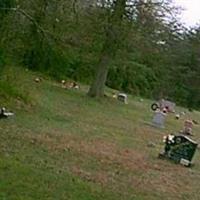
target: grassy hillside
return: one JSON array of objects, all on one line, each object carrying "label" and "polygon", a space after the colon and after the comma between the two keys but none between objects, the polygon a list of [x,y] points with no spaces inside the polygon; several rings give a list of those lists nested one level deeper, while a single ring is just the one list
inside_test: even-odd
[{"label": "grassy hillside", "polygon": [[[199,200],[200,168],[199,149],[194,158],[194,168],[186,168],[168,161],[158,159],[157,155],[163,147],[162,140],[163,135],[180,130],[183,124],[183,119],[191,117],[200,121],[200,112],[189,113],[180,120],[175,120],[173,114],[167,117],[166,129],[160,130],[148,125],[152,118],[153,114],[150,109],[151,101],[145,100],[141,103],[138,98],[129,96],[129,104],[125,105],[110,97],[100,100],[91,99],[86,96],[87,86],[82,86],[80,90],[65,90],[61,88],[59,83],[54,82],[42,76],[42,82],[38,83],[34,82],[35,77],[39,76],[38,74],[20,69],[8,68],[5,73],[0,85],[0,106],[4,105],[15,112],[15,116],[5,120],[0,120],[0,200],[98,200],[102,199],[111,200],[133,200],[155,200],[160,199],[171,200]],[[194,140],[200,141],[200,126],[194,126]],[[111,97],[111,92],[108,88],[107,94]],[[185,110],[179,107],[180,111]]]}]

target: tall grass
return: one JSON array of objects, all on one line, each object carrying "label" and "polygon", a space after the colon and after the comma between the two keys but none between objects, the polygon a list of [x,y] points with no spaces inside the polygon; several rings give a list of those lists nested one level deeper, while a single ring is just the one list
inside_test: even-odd
[{"label": "tall grass", "polygon": [[28,90],[26,83],[26,76],[25,70],[17,67],[6,67],[2,70],[0,78],[0,103],[6,104],[13,100],[19,100],[26,104],[28,104],[32,102],[32,99],[30,95],[30,87]]}]

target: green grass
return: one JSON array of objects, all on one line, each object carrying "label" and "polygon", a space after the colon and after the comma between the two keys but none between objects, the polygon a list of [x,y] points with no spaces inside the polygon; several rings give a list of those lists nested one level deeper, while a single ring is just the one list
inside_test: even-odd
[{"label": "green grass", "polygon": [[[17,90],[14,94],[4,87],[0,87],[3,94],[0,99],[0,105],[4,105],[11,109],[15,112],[15,116],[5,120],[0,120],[0,200],[98,200],[102,199],[111,200],[154,200],[163,199],[182,200],[186,199],[199,200],[200,168],[199,149],[196,153],[194,160],[194,168],[185,168],[171,162],[157,159],[158,152],[163,148],[162,139],[163,135],[181,130],[185,118],[193,118],[200,122],[200,112],[189,113],[180,120],[175,120],[173,114],[168,115],[165,129],[160,130],[148,125],[152,118],[153,114],[150,109],[151,100],[140,102],[138,97],[129,96],[129,104],[125,105],[110,97],[98,100],[92,99],[86,96],[87,86],[82,86],[80,90],[65,90],[61,88],[59,83],[54,82],[44,76],[41,83],[35,83],[34,78],[42,75],[18,68],[8,68],[4,73],[4,81]],[[193,139],[199,141],[200,126],[194,126],[195,135]],[[148,147],[148,142],[153,142],[156,147]],[[111,97],[111,92],[109,88],[106,93]],[[186,109],[176,108],[181,111]]]}]

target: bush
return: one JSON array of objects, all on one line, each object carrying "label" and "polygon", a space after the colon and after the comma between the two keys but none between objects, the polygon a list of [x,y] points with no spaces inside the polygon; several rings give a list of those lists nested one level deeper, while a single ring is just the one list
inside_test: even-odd
[{"label": "bush", "polygon": [[[31,104],[32,100],[32,99],[29,94],[29,90],[25,87],[29,87],[30,86],[26,86],[23,79],[25,79],[25,77],[23,73],[24,70],[20,69],[22,68],[12,67],[6,67],[2,72],[0,79],[0,95],[1,99],[0,100],[2,101],[1,103],[6,101],[6,102],[13,99],[17,99],[27,104]],[[19,81],[16,81],[17,80]]]},{"label": "bush", "polygon": [[0,48],[0,76],[2,73],[3,69],[5,65],[5,59],[3,53],[3,52]]}]

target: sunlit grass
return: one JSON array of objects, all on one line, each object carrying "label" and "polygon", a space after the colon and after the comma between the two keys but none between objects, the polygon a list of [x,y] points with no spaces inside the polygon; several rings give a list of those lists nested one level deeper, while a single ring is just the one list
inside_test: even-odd
[{"label": "sunlit grass", "polygon": [[[199,190],[200,162],[198,150],[195,156],[193,169],[185,168],[168,161],[158,160],[157,155],[163,147],[162,140],[163,135],[178,131],[182,128],[184,119],[191,118],[200,121],[200,112],[188,113],[179,120],[175,120],[174,114],[167,115],[166,129],[157,129],[149,125],[152,119],[153,113],[150,109],[151,100],[140,101],[138,97],[128,96],[129,104],[125,105],[112,98],[112,90],[107,90],[108,98],[96,100],[86,96],[88,86],[81,86],[81,90],[65,90],[61,88],[60,84],[43,77],[41,83],[35,83],[34,78],[42,75],[21,69],[12,68],[5,72],[9,77],[7,82],[18,90],[14,94],[7,89],[3,89],[8,101],[4,97],[0,99],[0,103],[12,109],[16,113],[14,117],[0,121],[0,199],[11,200],[52,200],[58,199],[85,200],[105,199],[144,200],[171,199],[175,200],[190,199],[198,200],[200,195]],[[200,126],[195,126],[193,139],[199,141]],[[26,101],[22,98],[16,99],[19,94],[27,96]],[[148,143],[153,143],[154,147],[149,147]],[[186,109],[178,108],[179,112]]]}]

